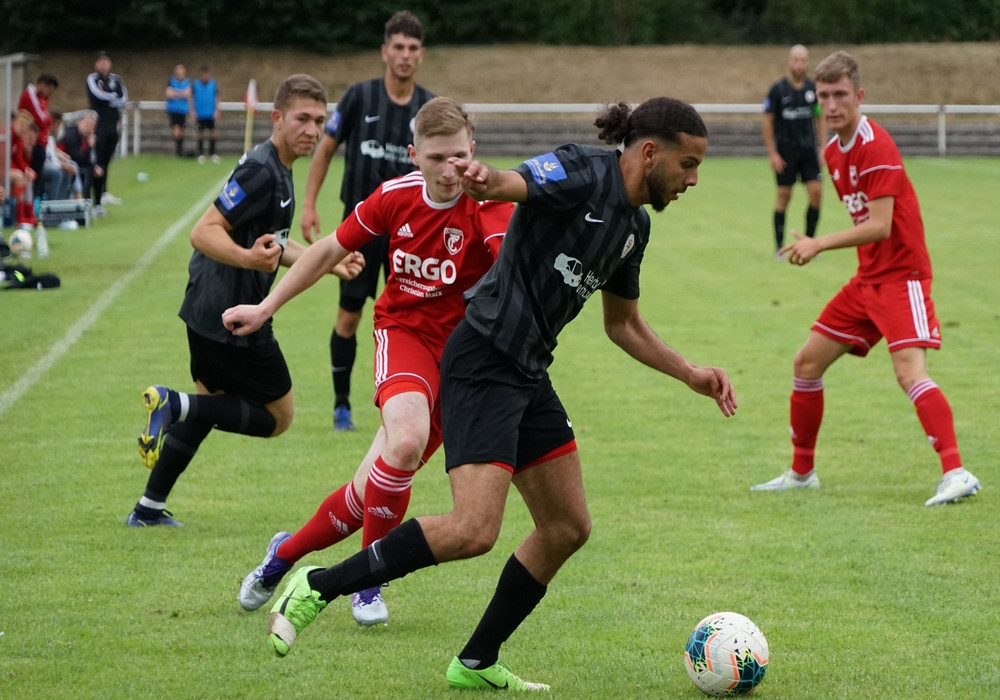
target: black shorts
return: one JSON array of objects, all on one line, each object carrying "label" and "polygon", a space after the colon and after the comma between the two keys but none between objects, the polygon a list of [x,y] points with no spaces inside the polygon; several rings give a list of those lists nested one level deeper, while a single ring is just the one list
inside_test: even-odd
[{"label": "black shorts", "polygon": [[197,129],[199,132],[207,130],[215,130],[216,127],[214,118],[197,118]]},{"label": "black shorts", "polygon": [[441,363],[441,413],[447,470],[464,464],[495,463],[512,466],[515,470],[527,466],[575,440],[568,416],[552,385],[547,373],[540,378],[529,378],[506,356],[491,346],[482,335],[464,320],[455,329],[446,344]]},{"label": "black shorts", "polygon": [[187,330],[190,354],[190,368],[192,379],[200,382],[212,393],[220,391],[263,404],[271,403],[285,396],[292,388],[291,377],[284,357],[276,340],[272,337],[270,342],[262,346],[240,347],[214,341],[199,335],[188,326]]},{"label": "black shorts", "polygon": [[793,186],[798,178],[804,183],[821,179],[821,172],[816,148],[778,150],[787,165],[782,173],[776,173],[777,186]]},{"label": "black shorts", "polygon": [[384,280],[388,278],[389,266],[388,254],[389,248],[389,235],[379,235],[359,248],[365,259],[365,267],[357,277],[351,280],[340,280],[340,298],[339,307],[347,311],[358,312],[363,308],[367,298],[375,299],[377,296],[380,270]]},{"label": "black shorts", "polygon": [[169,121],[171,127],[182,127],[182,128],[186,126],[186,114],[181,113],[167,112]]}]

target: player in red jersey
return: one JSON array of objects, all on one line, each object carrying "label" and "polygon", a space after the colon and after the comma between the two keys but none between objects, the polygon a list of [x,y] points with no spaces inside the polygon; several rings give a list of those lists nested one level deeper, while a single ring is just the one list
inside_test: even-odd
[{"label": "player in red jersey", "polygon": [[[459,103],[439,96],[423,106],[416,116],[414,144],[408,150],[418,171],[385,182],[353,211],[333,234],[312,245],[268,297],[258,306],[239,306],[225,311],[224,322],[237,335],[248,333],[272,316],[283,304],[315,283],[332,265],[376,236],[388,234],[391,267],[387,283],[375,306],[375,402],[381,411],[383,423],[353,479],[327,498],[313,517],[294,536],[282,531],[273,537],[263,563],[243,579],[239,599],[243,609],[254,610],[268,601],[284,574],[304,555],[328,547],[363,527],[363,546],[367,547],[401,522],[408,505],[413,474],[441,445],[438,398],[440,361],[445,342],[466,311],[461,295],[487,271],[498,253],[514,205],[503,202],[477,202],[463,192],[455,169],[447,159],[472,157],[474,127]],[[378,586],[353,594],[352,611],[360,625],[384,623],[389,617]]]},{"label": "player in red jersey", "polygon": [[792,265],[805,265],[823,250],[857,247],[859,271],[825,307],[794,362],[794,380],[790,415],[794,455],[791,469],[773,480],[754,486],[752,490],[782,490],[820,487],[814,469],[814,451],[823,413],[823,376],[828,367],[847,352],[863,357],[882,337],[886,338],[898,382],[915,406],[920,423],[941,461],[943,476],[927,506],[946,504],[972,495],[980,489],[980,481],[962,466],[950,404],[926,371],[926,348],[940,348],[941,335],[930,294],[932,274],[918,202],[895,143],[887,132],[860,111],[863,98],[858,63],[842,50],[827,57],[816,68],[817,95],[826,121],[837,136],[826,145],[825,158],[833,182],[854,223],[850,229],[812,239],[793,233],[797,241],[781,249]]}]

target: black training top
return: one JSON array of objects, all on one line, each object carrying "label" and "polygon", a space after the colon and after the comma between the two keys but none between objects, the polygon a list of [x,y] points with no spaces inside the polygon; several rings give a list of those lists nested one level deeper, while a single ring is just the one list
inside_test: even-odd
[{"label": "black training top", "polygon": [[345,169],[341,189],[341,199],[349,211],[371,194],[383,182],[408,173],[416,169],[411,160],[407,148],[413,142],[413,121],[420,108],[435,96],[419,85],[415,85],[414,93],[408,105],[397,105],[386,93],[383,77],[351,85],[337,104],[325,127],[325,132],[345,147]]},{"label": "black training top", "polygon": [[599,288],[631,300],[639,297],[639,268],[650,231],[650,217],[644,208],[631,206],[626,194],[618,160],[620,152],[569,143],[551,152],[525,161],[517,169],[528,185],[528,199],[516,207],[497,261],[467,295],[467,320],[500,351],[511,357],[528,376],[540,376],[551,363],[558,333],[580,312],[585,301]]},{"label": "black training top", "polygon": [[[216,208],[233,228],[228,234],[240,246],[250,249],[257,238],[266,233],[275,233],[277,245],[285,247],[294,212],[294,190],[291,170],[283,165],[279,159],[276,146],[269,140],[243,155],[214,204]],[[256,346],[269,341],[272,335],[270,319],[256,332],[244,337],[236,337],[223,326],[220,315],[228,308],[240,304],[256,304],[266,298],[277,272],[266,273],[227,265],[214,260],[197,250],[192,254],[189,264],[189,280],[179,315],[189,327],[200,335],[215,341],[241,346]]]},{"label": "black training top", "polygon": [[763,104],[763,111],[774,114],[773,128],[777,149],[815,149],[817,145],[816,140],[815,119],[820,113],[816,95],[815,82],[805,77],[802,88],[796,89],[786,77],[773,84]]}]

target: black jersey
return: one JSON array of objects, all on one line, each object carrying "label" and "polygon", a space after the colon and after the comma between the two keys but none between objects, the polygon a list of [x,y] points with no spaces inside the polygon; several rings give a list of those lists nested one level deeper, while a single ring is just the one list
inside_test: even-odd
[{"label": "black jersey", "polygon": [[420,108],[435,95],[415,84],[413,96],[407,105],[398,105],[390,99],[386,91],[383,77],[350,85],[327,122],[325,131],[345,148],[345,169],[341,190],[341,199],[349,211],[371,194],[382,182],[408,173],[416,169],[411,160],[407,148],[413,141],[413,121]]},{"label": "black jersey", "polygon": [[498,259],[482,279],[467,293],[467,320],[500,351],[512,358],[526,375],[540,376],[551,363],[559,332],[580,312],[585,301],[599,288],[631,300],[639,297],[639,267],[650,233],[650,218],[644,207],[634,207],[628,200],[619,165],[620,152],[568,143],[552,152],[525,161],[517,169],[528,185],[528,199],[515,208]]},{"label": "black jersey", "polygon": [[[279,159],[276,146],[269,140],[243,155],[214,204],[216,208],[231,226],[230,236],[240,246],[249,249],[260,236],[266,233],[275,233],[277,244],[285,248],[294,212],[294,191],[291,170],[283,165]],[[242,346],[256,346],[268,341],[272,334],[270,319],[256,332],[244,337],[236,337],[224,327],[221,318],[222,312],[236,304],[258,304],[266,297],[277,273],[266,273],[223,264],[195,250],[189,262],[189,280],[179,315],[195,333],[212,340]]]},{"label": "black jersey", "polygon": [[773,129],[777,149],[817,149],[815,124],[814,120],[820,113],[816,95],[815,83],[809,78],[804,79],[802,87],[797,89],[784,77],[772,86],[763,104],[763,111],[774,114]]},{"label": "black jersey", "polygon": [[123,81],[117,74],[109,73],[106,77],[95,71],[87,76],[87,83],[90,109],[97,111],[97,121],[96,130],[104,132],[117,130],[121,111],[128,103],[128,93]]}]

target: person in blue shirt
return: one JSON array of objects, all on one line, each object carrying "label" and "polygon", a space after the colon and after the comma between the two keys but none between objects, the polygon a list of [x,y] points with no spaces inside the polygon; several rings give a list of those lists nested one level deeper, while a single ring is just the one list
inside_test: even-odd
[{"label": "person in blue shirt", "polygon": [[216,122],[219,117],[219,95],[217,81],[211,77],[210,70],[207,66],[202,66],[199,70],[199,78],[192,83],[192,97],[194,112],[197,123],[197,154],[199,163],[205,163],[204,141],[205,133],[208,132],[209,148],[209,157],[213,163],[218,163],[220,159],[216,152]]},{"label": "person in blue shirt", "polygon": [[183,156],[183,141],[187,115],[191,110],[192,88],[190,79],[187,75],[185,65],[177,64],[168,82],[166,89],[166,109],[175,145],[175,155]]}]

